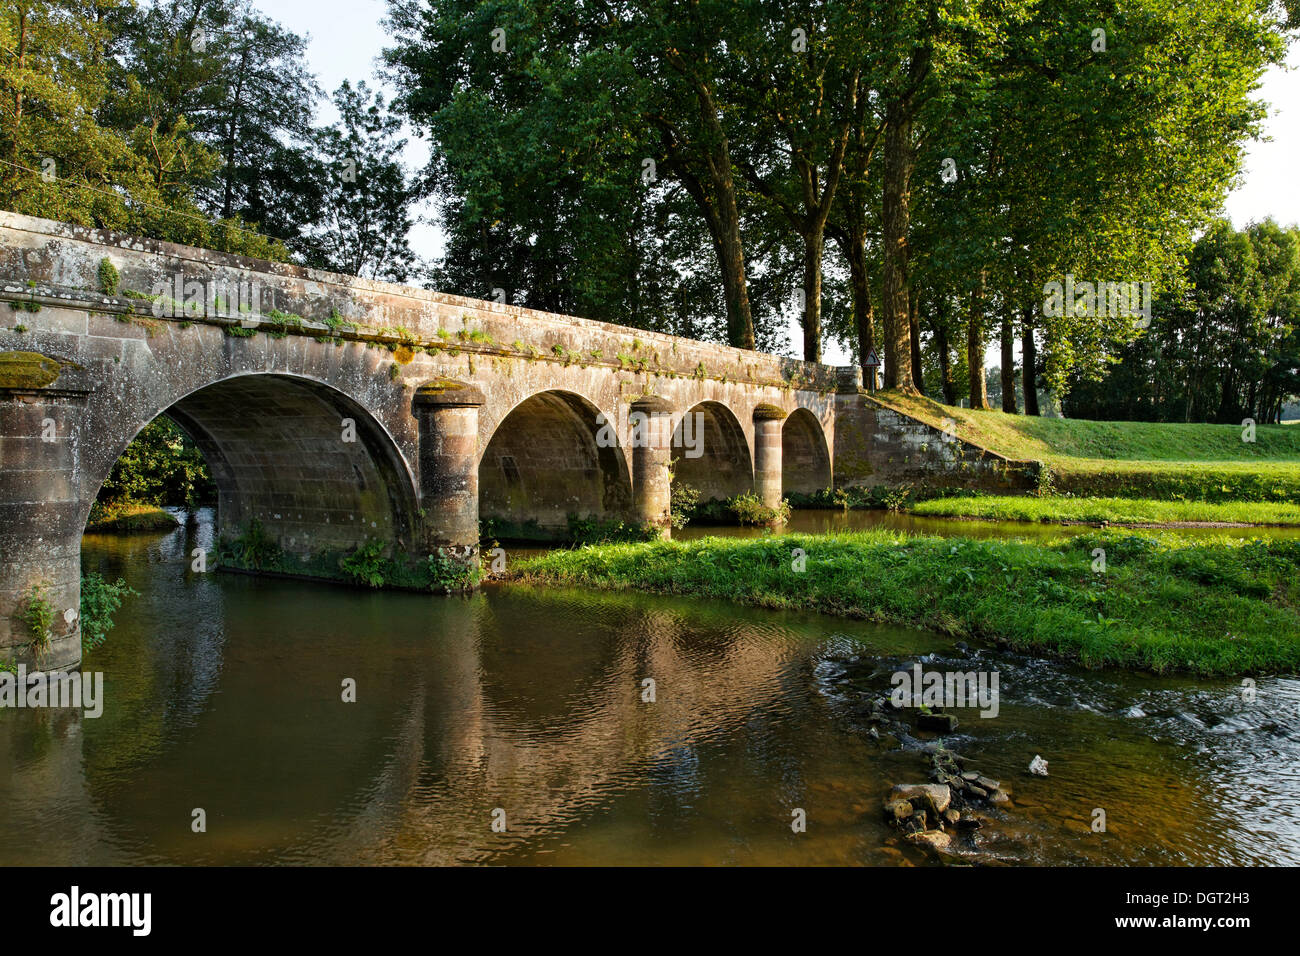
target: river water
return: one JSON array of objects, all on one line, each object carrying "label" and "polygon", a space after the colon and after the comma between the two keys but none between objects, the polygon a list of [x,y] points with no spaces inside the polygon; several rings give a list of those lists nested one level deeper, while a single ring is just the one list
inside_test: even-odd
[{"label": "river water", "polygon": [[[775,613],[698,600],[497,585],[468,598],[365,591],[301,581],[190,571],[190,551],[211,544],[210,522],[160,535],[86,536],[83,565],[135,587],[106,645],[85,658],[83,670],[104,672],[106,704],[98,719],[67,711],[0,710],[0,863],[7,864],[445,864],[928,864],[933,860],[883,824],[879,801],[891,784],[925,780],[924,733],[872,738],[862,705],[888,692],[890,672],[923,659],[926,667],[998,672],[1001,698],[997,718],[966,711],[947,745],[1012,791],[1014,806],[992,812],[970,846],[973,860],[1027,863],[1170,864],[1300,864],[1300,680],[1260,678],[1255,702],[1244,701],[1239,683],[1091,672],[982,647],[964,651],[938,635],[802,613]],[[1035,754],[1050,762],[1046,779],[1025,772]],[[791,829],[796,809],[806,814],[806,832]],[[645,678],[654,679],[654,702],[642,700]],[[1097,809],[1105,810],[1106,832],[1093,832]],[[207,832],[194,832],[195,810],[203,810]],[[348,679],[355,681],[356,701],[341,700]]]}]

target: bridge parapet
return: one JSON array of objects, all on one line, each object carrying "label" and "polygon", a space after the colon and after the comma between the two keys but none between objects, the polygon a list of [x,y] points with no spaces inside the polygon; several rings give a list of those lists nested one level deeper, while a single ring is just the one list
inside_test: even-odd
[{"label": "bridge parapet", "polygon": [[[302,336],[330,342],[355,341],[388,349],[402,364],[418,353],[502,359],[613,369],[645,381],[686,379],[831,394],[839,384],[834,367],[491,301],[480,300],[93,229],[0,211],[0,296],[11,301],[94,310],[138,327],[144,335],[157,323],[217,326],[233,336]],[[106,259],[115,271],[115,290],[105,290],[101,270]]]}]

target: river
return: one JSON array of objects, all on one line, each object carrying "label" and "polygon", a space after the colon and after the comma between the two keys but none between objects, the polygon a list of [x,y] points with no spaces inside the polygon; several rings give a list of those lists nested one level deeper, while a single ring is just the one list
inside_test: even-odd
[{"label": "river", "polygon": [[[1035,864],[1299,864],[1300,854],[1300,680],[1261,677],[1254,702],[1244,700],[1238,683],[1088,671],[987,648],[959,649],[939,635],[802,613],[777,613],[707,601],[496,585],[469,597],[438,597],[190,570],[190,551],[212,545],[208,520],[164,535],[86,536],[83,565],[135,587],[105,646],[86,656],[82,669],[105,674],[105,712],[97,719],[72,711],[0,710],[2,864],[926,864],[934,861],[884,825],[879,802],[892,783],[924,781],[923,736],[873,739],[862,703],[888,693],[890,672],[924,658],[926,666],[998,671],[1001,697],[997,718],[965,711],[948,745],[1012,791],[1013,807],[990,811],[973,859]],[[1048,760],[1050,777],[1032,777],[1025,770],[1036,754]],[[790,828],[796,809],[806,814],[806,832]],[[1106,832],[1092,830],[1098,808],[1105,810]],[[654,679],[654,702],[643,701],[645,678]],[[342,700],[347,680],[355,681],[356,702]],[[202,810],[206,832],[194,832],[195,810]]]}]

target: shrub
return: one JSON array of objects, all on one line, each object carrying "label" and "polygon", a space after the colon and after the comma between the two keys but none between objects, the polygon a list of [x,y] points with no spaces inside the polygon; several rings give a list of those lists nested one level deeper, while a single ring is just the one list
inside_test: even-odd
[{"label": "shrub", "polygon": [[742,524],[757,525],[768,525],[783,524],[789,520],[790,512],[790,504],[783,500],[774,508],[764,505],[758,495],[752,492],[748,492],[729,499],[728,505]]},{"label": "shrub", "polygon": [[219,541],[217,549],[219,563],[258,570],[274,569],[281,561],[283,555],[278,543],[266,534],[259,519],[254,518],[243,533],[232,542]]},{"label": "shrub", "polygon": [[475,561],[468,563],[441,549],[429,555],[426,562],[426,569],[429,580],[429,589],[435,591],[464,591],[475,587],[482,580],[483,574],[481,566]]},{"label": "shrub", "polygon": [[569,536],[575,544],[581,545],[626,542],[638,542],[654,540],[660,537],[659,530],[647,525],[632,523],[617,519],[603,518],[593,515],[581,518],[575,514],[569,514],[568,519]]},{"label": "shrub", "polygon": [[87,652],[102,645],[113,625],[112,616],[119,608],[124,597],[138,593],[126,585],[122,578],[111,584],[97,573],[92,573],[81,577],[80,621],[83,652]]},{"label": "shrub", "polygon": [[673,529],[683,529],[695,515],[700,503],[701,495],[700,491],[692,486],[682,483],[675,482],[671,485],[670,508],[670,521]]}]

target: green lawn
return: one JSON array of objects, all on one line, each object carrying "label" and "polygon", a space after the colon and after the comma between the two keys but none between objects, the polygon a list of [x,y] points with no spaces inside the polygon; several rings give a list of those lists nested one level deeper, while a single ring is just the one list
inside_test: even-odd
[{"label": "green lawn", "polygon": [[1123,524],[1233,523],[1287,525],[1300,525],[1300,505],[1269,502],[1216,502],[1117,498],[1089,498],[1013,496],[981,496],[936,499],[914,503],[904,509],[913,514],[938,517],[963,517],[999,520],[1041,522],[1075,522]]},{"label": "green lawn", "polygon": [[[1121,534],[1100,532],[1050,544],[908,536],[887,532],[772,536],[756,539],[707,538],[694,541],[603,545],[521,559],[511,577],[541,583],[694,595],[765,607],[800,609],[919,627],[959,637],[987,638],[1023,650],[1060,656],[1088,665],[1223,675],[1300,671],[1300,541],[1269,541],[1194,543],[1170,533]],[[1105,549],[1105,571],[1094,572],[1095,548]],[[796,570],[797,547],[806,554],[806,568]]]},{"label": "green lawn", "polygon": [[1214,501],[1300,501],[1300,428],[1283,425],[1256,426],[1255,442],[1244,442],[1240,425],[1085,421],[1006,414],[1000,411],[980,411],[944,406],[923,397],[883,391],[876,397],[899,410],[937,426],[951,419],[959,437],[1013,459],[1033,459],[1047,462],[1055,478],[1057,490],[1085,495]]}]

